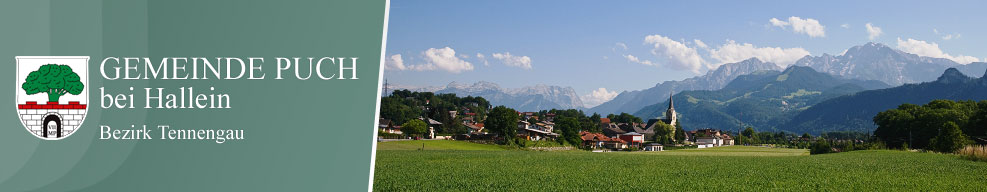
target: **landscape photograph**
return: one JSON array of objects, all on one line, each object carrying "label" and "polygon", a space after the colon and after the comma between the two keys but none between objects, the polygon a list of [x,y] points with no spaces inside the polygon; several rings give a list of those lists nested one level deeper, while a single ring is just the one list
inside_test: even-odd
[{"label": "landscape photograph", "polygon": [[501,1],[391,1],[382,76],[372,171],[373,191],[879,191],[987,191],[987,34],[987,16],[982,13],[987,3],[970,1]]}]

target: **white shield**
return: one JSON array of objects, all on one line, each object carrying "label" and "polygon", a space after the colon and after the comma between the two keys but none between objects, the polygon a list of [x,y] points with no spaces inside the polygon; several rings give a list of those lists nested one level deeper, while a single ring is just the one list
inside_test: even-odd
[{"label": "white shield", "polygon": [[16,56],[16,104],[18,115],[23,125],[32,135],[45,140],[59,140],[75,133],[84,121],[87,110],[89,85],[88,80],[88,56]]}]

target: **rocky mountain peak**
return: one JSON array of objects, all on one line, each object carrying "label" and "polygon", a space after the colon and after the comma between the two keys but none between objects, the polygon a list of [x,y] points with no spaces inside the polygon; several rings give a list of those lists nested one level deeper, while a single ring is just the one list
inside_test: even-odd
[{"label": "rocky mountain peak", "polygon": [[971,80],[973,79],[965,75],[957,69],[955,68],[948,68],[937,80],[936,82],[945,83],[947,84],[952,83],[961,83],[966,82]]},{"label": "rocky mountain peak", "polygon": [[891,85],[901,85],[907,83],[913,83],[933,81],[942,70],[959,64],[947,59],[923,57],[901,51],[880,43],[869,42],[865,44],[852,47],[846,50],[845,54],[838,56],[833,56],[826,54],[819,56],[807,56],[797,61],[794,65],[811,67],[817,71],[852,79],[873,80],[878,80]]}]

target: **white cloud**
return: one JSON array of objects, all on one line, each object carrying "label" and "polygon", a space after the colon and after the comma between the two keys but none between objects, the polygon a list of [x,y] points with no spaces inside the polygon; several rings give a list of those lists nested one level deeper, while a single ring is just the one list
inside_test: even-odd
[{"label": "white cloud", "polygon": [[788,22],[782,21],[776,18],[772,18],[768,21],[774,26],[780,27],[782,28],[786,28],[784,27],[789,25],[789,23]]},{"label": "white cloud", "polygon": [[472,64],[459,58],[451,47],[445,47],[443,48],[430,48],[423,52],[423,58],[426,63],[418,65],[407,65],[406,68],[408,69],[421,71],[442,70],[453,73],[460,73],[464,71],[470,71],[474,68]]},{"label": "white cloud", "polygon": [[[962,35],[958,33],[954,33],[956,34],[946,34],[943,36],[942,37],[943,40],[946,40],[959,39]],[[939,33],[941,32],[936,29],[933,29],[933,32],[937,35],[941,34]]]},{"label": "white cloud", "polygon": [[845,24],[841,24],[840,27],[848,29],[850,27],[849,24],[843,23]]},{"label": "white cloud", "polygon": [[527,56],[519,56],[511,55],[511,53],[507,52],[503,53],[494,53],[491,55],[493,58],[501,60],[505,65],[515,67],[519,67],[525,69],[530,69],[532,68],[531,63],[531,58]]},{"label": "white cloud", "polygon": [[385,61],[385,70],[403,70],[407,69],[405,65],[404,64],[401,54],[395,54],[388,57]]},{"label": "white cloud", "polygon": [[866,23],[868,24],[865,24],[866,30],[867,31],[869,40],[874,40],[878,37],[883,34],[882,28],[874,26],[870,23]]},{"label": "white cloud", "polygon": [[615,91],[609,91],[605,88],[599,88],[589,93],[591,94],[584,95],[580,97],[584,104],[586,108],[594,107],[610,100],[614,98],[619,94]]},{"label": "white cloud", "polygon": [[646,60],[642,60],[635,56],[628,54],[623,56],[630,62],[637,63],[652,66],[657,66],[652,61]]},{"label": "white cloud", "polygon": [[708,49],[708,45],[706,44],[702,41],[698,39],[694,39],[694,43],[695,43],[697,47],[704,49]]},{"label": "white cloud", "polygon": [[485,55],[481,53],[477,53],[476,55],[476,59],[477,57],[484,65],[485,66],[489,66],[489,62],[486,60],[486,56]]},{"label": "white cloud", "polygon": [[952,34],[948,34],[944,36],[943,35],[942,39],[945,40],[957,39],[961,37],[961,35],[959,34],[954,35]]},{"label": "white cloud", "polygon": [[810,18],[803,19],[799,17],[793,16],[789,17],[787,21],[783,21],[776,18],[769,19],[769,22],[774,26],[786,29],[789,25],[791,28],[795,33],[800,33],[809,35],[811,37],[825,37],[825,26],[821,25],[818,20]]},{"label": "white cloud", "polygon": [[628,48],[628,47],[625,43],[620,42],[616,43],[616,47],[614,49],[615,52],[617,48],[621,48],[623,50],[627,50]]},{"label": "white cloud", "polygon": [[760,47],[757,47],[749,43],[739,44],[732,40],[728,40],[728,42],[714,49],[710,50],[710,57],[718,60],[722,63],[710,67],[711,69],[717,67],[721,64],[726,63],[730,63],[742,61],[753,57],[766,62],[771,62],[781,67],[785,67],[795,62],[805,56],[810,54],[808,50],[801,48]]},{"label": "white cloud", "polygon": [[960,55],[954,56],[945,53],[940,49],[938,44],[934,42],[929,43],[929,42],[919,40],[911,39],[903,40],[899,37],[897,40],[897,48],[902,51],[922,56],[949,59],[961,64],[968,64],[972,62],[977,62],[980,60],[976,57]]},{"label": "white cloud", "polygon": [[651,44],[655,47],[651,51],[651,53],[657,56],[666,58],[668,61],[668,67],[678,70],[688,70],[698,74],[706,62],[698,53],[695,48],[688,47],[684,43],[670,39],[660,35],[650,35],[645,38],[645,43]]}]

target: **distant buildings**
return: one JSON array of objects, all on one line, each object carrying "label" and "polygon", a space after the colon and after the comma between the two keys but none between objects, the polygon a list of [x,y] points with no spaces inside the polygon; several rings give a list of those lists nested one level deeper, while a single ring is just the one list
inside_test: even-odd
[{"label": "distant buildings", "polygon": [[640,147],[644,142],[645,141],[644,136],[644,134],[639,133],[635,132],[631,132],[629,133],[621,134],[618,138],[626,142],[630,145],[632,146],[636,146]]},{"label": "distant buildings", "polygon": [[536,123],[533,126],[531,123],[521,120],[523,121],[518,121],[518,131],[517,133],[519,138],[535,141],[546,139],[553,139],[559,136],[559,134],[553,132],[554,130],[554,123],[544,121]]},{"label": "distant buildings", "polygon": [[[584,147],[594,149],[625,150],[629,148],[640,149],[646,151],[660,151],[665,150],[665,146],[655,141],[656,132],[663,132],[659,128],[662,123],[675,127],[679,127],[678,120],[679,115],[675,109],[673,97],[668,97],[668,107],[662,116],[649,119],[646,123],[630,122],[616,122],[616,119],[635,118],[624,115],[614,118],[599,118],[601,134],[584,131],[579,132]],[[560,137],[560,132],[556,132],[553,121],[560,117],[556,113],[538,112],[516,112],[519,118],[516,124],[516,138],[535,141],[554,140]],[[483,122],[487,117],[480,111],[476,114],[468,107],[462,107],[447,111],[454,120],[446,123],[456,126],[454,132],[466,134],[458,134],[449,139],[476,140],[496,140],[503,137],[498,134],[488,134]],[[735,145],[732,137],[717,130],[711,129],[701,129],[684,133],[685,138],[676,143],[688,145],[695,144],[701,148],[718,146]],[[425,117],[418,117],[429,126],[425,138],[436,139],[450,136],[435,137],[436,132],[440,127],[448,126],[439,121]],[[396,126],[391,120],[380,118],[378,128],[381,133],[390,133],[401,134],[400,126]],[[672,136],[677,130],[673,129]],[[465,130],[459,130],[465,126]]]},{"label": "distant buildings", "polygon": [[621,135],[633,132],[635,133],[642,134],[644,140],[650,141],[654,139],[655,129],[659,121],[674,127],[678,124],[677,118],[679,113],[675,112],[673,99],[670,96],[669,101],[669,106],[664,115],[664,118],[659,118],[649,119],[646,124],[636,123],[618,123],[612,122],[612,119],[606,118],[601,118],[600,123],[601,129],[604,134],[611,137],[618,137]]},{"label": "distant buildings", "polygon": [[719,146],[723,146],[734,145],[734,141],[732,137],[726,134],[722,134],[719,130],[709,129],[702,129],[698,130],[692,131],[687,132],[686,136],[695,139],[694,143],[698,145]]},{"label": "distant buildings", "polygon": [[435,138],[435,129],[436,127],[440,127],[442,124],[442,123],[436,120],[429,118],[424,118],[428,120],[426,122],[428,125],[428,138]]},{"label": "distant buildings", "polygon": [[381,118],[379,119],[378,128],[380,133],[401,134],[400,126],[394,125],[392,121],[387,119]]},{"label": "distant buildings", "polygon": [[628,146],[626,141],[620,139],[608,137],[602,134],[598,133],[593,133],[585,131],[579,133],[583,141],[583,145],[591,149],[606,149],[615,150],[626,149]]},{"label": "distant buildings", "polygon": [[484,125],[483,123],[464,123],[462,124],[468,128],[468,134],[479,134],[483,133]]},{"label": "distant buildings", "polygon": [[650,144],[645,144],[642,150],[647,151],[662,151],[664,150],[664,146],[660,144],[656,143],[648,143]]}]

